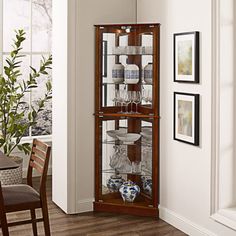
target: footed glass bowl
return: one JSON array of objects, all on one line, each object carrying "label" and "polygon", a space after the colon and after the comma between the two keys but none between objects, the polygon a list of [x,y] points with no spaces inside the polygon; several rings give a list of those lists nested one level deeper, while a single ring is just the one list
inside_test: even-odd
[{"label": "footed glass bowl", "polygon": [[123,144],[134,144],[134,142],[138,140],[141,136],[140,134],[134,133],[127,133],[123,134],[118,134],[117,137],[119,140],[123,142]]}]

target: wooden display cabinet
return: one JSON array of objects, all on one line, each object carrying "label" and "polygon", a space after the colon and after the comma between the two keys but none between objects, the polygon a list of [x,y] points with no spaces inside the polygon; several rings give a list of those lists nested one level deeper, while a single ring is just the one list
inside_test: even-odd
[{"label": "wooden display cabinet", "polygon": [[[95,86],[95,195],[94,210],[129,214],[145,216],[151,216],[158,217],[159,191],[159,62],[159,56],[160,24],[129,24],[125,25],[96,25],[96,63]],[[133,202],[127,202],[123,200],[118,189],[111,189],[108,185],[108,180],[117,175],[121,177],[124,181],[130,180],[137,184],[140,188],[140,193]],[[129,64],[135,64],[138,68],[138,83],[130,83],[126,81],[114,82],[114,64],[121,63],[127,69]],[[109,134],[115,130],[117,132],[140,134],[140,138],[134,142],[127,142],[116,136]],[[146,79],[147,74],[143,73],[145,67],[148,63],[152,63],[151,79]],[[149,187],[148,192],[144,185],[148,179]],[[129,72],[125,71],[125,77],[127,77]]]}]

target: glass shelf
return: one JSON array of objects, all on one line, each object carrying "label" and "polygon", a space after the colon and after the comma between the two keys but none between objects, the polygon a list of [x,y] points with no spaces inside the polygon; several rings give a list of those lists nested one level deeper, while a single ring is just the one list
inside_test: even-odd
[{"label": "glass shelf", "polygon": [[145,53],[140,54],[140,53],[135,54],[131,54],[130,52],[130,54],[126,53],[119,54],[117,53],[113,53],[109,54],[103,54],[103,56],[152,56],[155,54],[151,53],[146,53],[144,54]]},{"label": "glass shelf", "polygon": [[142,140],[142,142],[138,141],[132,144],[125,144],[121,141],[117,140],[105,140],[101,143],[106,144],[107,144],[119,146],[125,145],[123,146],[135,146],[135,145],[139,146],[148,147],[152,147],[152,144],[147,142],[143,142]]},{"label": "glass shelf", "polygon": [[117,172],[113,169],[105,169],[107,170],[103,170],[102,173],[107,174],[115,174],[124,175],[122,174],[127,175],[143,176],[152,176],[152,175],[151,171],[147,170],[147,169],[142,171],[141,173],[125,172]]},{"label": "glass shelf", "polygon": [[[103,82],[102,85],[129,85],[131,84],[127,84],[123,82],[121,83],[107,82]],[[149,85],[152,86],[153,84],[154,83],[150,83],[142,82],[140,83],[140,82],[136,84],[138,85],[139,84],[147,86],[145,85]]]},{"label": "glass shelf", "polygon": [[[137,113],[132,114],[134,113],[120,113],[116,112],[118,113],[101,113],[95,114],[95,116],[104,117],[116,117],[121,119],[132,118],[145,118],[153,120],[153,118],[161,118],[158,116],[156,116],[152,114],[148,114],[148,115],[140,113],[136,114]],[[142,105],[143,107],[146,105]],[[115,107],[119,107],[121,106],[117,106]],[[146,107],[148,108],[147,105]]]}]

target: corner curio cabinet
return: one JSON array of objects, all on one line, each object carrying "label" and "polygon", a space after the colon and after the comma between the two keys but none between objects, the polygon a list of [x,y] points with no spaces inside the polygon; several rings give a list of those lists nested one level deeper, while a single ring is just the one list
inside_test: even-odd
[{"label": "corner curio cabinet", "polygon": [[95,106],[95,195],[94,210],[138,215],[158,217],[159,189],[159,62],[159,56],[160,24],[153,24],[102,25],[95,25],[96,43]]}]

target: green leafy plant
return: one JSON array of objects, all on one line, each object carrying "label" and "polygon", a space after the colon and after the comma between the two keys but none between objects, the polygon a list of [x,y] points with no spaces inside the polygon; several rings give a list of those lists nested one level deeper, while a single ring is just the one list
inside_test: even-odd
[{"label": "green leafy plant", "polygon": [[26,79],[22,77],[21,69],[22,63],[21,59],[26,55],[21,54],[22,48],[22,44],[25,39],[25,32],[22,30],[17,30],[12,50],[8,58],[6,58],[6,64],[4,67],[3,74],[0,74],[0,148],[8,157],[16,147],[17,148],[26,154],[30,154],[31,146],[29,143],[22,143],[21,140],[29,129],[31,127],[37,124],[37,120],[38,114],[44,110],[46,102],[52,97],[52,87],[51,83],[48,79],[46,83],[46,90],[44,96],[38,100],[36,104],[29,106],[27,102],[25,102],[25,97],[30,91],[38,88],[37,79],[42,75],[47,75],[49,70],[51,69],[52,59],[51,55],[47,58],[42,57],[39,68],[38,70],[30,66],[30,71],[29,75]]}]

